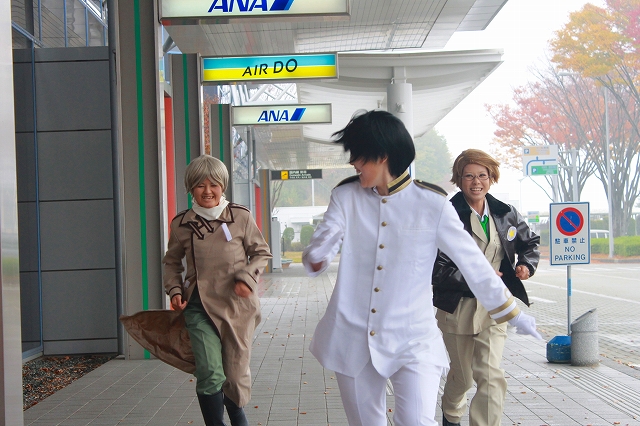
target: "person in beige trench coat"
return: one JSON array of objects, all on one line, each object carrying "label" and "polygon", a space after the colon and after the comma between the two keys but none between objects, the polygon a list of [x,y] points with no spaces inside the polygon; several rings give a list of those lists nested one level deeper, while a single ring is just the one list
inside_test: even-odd
[{"label": "person in beige trench coat", "polygon": [[[223,399],[233,426],[248,424],[241,407],[247,404],[250,398],[251,382],[249,366],[253,333],[261,318],[257,285],[259,277],[271,256],[269,249],[249,210],[242,206],[227,202],[222,195],[228,183],[228,171],[221,161],[206,154],[193,160],[185,172],[185,187],[193,195],[194,207],[180,213],[172,220],[170,238],[164,260],[164,286],[175,310],[183,310],[195,357],[198,398],[206,425],[223,425]],[[197,343],[195,322],[192,318],[199,318],[204,327],[205,341]],[[222,364],[224,372],[214,371],[212,360]],[[200,373],[199,362],[212,364],[203,369],[209,373]],[[213,339],[218,347],[212,347],[207,339]],[[187,261],[184,275],[183,258]],[[206,393],[200,394],[201,389],[207,389]]]}]

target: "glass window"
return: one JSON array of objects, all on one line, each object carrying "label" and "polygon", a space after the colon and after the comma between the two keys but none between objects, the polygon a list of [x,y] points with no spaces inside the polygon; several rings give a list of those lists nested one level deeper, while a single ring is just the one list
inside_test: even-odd
[{"label": "glass window", "polygon": [[86,8],[83,4],[76,0],[66,0],[66,16],[68,47],[81,47],[87,45],[87,22],[86,18],[87,12]]}]

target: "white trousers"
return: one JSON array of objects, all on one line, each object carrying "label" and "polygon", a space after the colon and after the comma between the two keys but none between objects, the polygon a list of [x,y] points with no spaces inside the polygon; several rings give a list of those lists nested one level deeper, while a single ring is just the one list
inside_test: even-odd
[{"label": "white trousers", "polygon": [[[389,378],[393,386],[395,399],[395,408],[393,416],[395,426],[437,426],[435,419],[435,413],[440,379],[443,373],[443,368],[435,366],[424,361],[416,360],[404,366]],[[386,384],[387,378],[380,375],[370,360],[356,378],[336,373],[337,380],[343,404],[348,420],[349,426],[387,426],[386,409]]]}]

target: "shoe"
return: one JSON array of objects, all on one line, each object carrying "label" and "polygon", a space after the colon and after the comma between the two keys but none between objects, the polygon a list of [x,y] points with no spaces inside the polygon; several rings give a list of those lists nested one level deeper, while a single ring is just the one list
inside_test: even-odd
[{"label": "shoe", "polygon": [[443,413],[443,417],[442,426],[460,426],[460,423],[455,423],[449,422],[446,418],[444,414]]},{"label": "shoe", "polygon": [[244,412],[243,408],[239,407],[230,399],[226,396],[224,396],[224,404],[227,410],[227,413],[232,426],[250,426]]},{"label": "shoe", "polygon": [[201,410],[206,426],[226,426],[223,420],[224,412],[223,393],[220,391],[212,395],[197,395]]}]

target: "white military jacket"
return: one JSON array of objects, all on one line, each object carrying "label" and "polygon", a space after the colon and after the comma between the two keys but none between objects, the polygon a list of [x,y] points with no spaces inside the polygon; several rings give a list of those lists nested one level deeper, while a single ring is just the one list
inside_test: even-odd
[{"label": "white military jacket", "polygon": [[[516,316],[519,311],[514,299],[463,226],[451,204],[441,192],[420,181],[413,182],[407,172],[389,184],[389,196],[381,196],[374,189],[362,187],[356,178],[333,189],[329,206],[303,255],[303,262],[311,277],[324,271],[342,245],[341,258],[336,284],[327,308],[314,333],[310,350],[324,367],[355,378],[371,357],[373,365],[382,376],[389,377],[404,365],[418,358],[444,368],[448,367],[446,350],[435,319],[432,301],[431,276],[438,248],[447,253],[460,268],[474,294],[497,322],[504,322]],[[309,264],[323,262],[321,270],[314,273]]]}]

